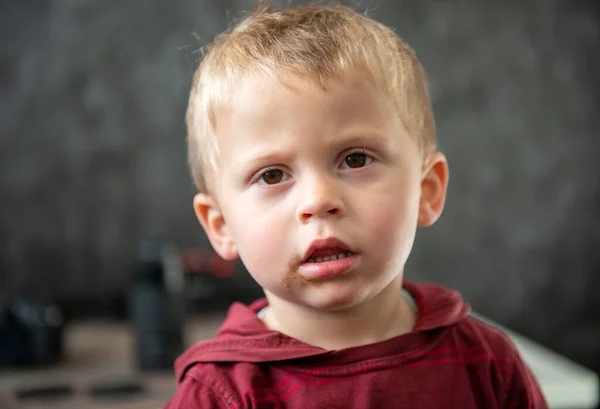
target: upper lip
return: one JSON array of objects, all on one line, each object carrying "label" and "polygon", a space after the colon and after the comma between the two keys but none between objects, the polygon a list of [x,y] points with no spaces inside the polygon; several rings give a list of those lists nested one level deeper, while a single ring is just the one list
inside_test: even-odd
[{"label": "upper lip", "polygon": [[305,253],[303,258],[303,262],[309,259],[312,254],[317,250],[331,248],[339,248],[348,252],[353,253],[355,252],[345,243],[339,239],[334,237],[330,237],[326,238],[313,240]]}]

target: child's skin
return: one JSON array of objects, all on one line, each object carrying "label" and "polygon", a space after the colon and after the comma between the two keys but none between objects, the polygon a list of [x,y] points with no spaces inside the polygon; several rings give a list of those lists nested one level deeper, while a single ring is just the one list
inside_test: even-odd
[{"label": "child's skin", "polygon": [[[410,332],[415,322],[415,312],[400,295],[404,266],[412,247],[417,227],[432,225],[442,213],[448,180],[448,168],[445,156],[438,152],[425,155],[419,150],[418,135],[408,135],[392,100],[359,72],[342,80],[328,80],[326,91],[311,82],[291,77],[284,82],[259,74],[240,82],[217,122],[218,159],[214,170],[208,173],[210,194],[198,194],[194,200],[196,214],[216,251],[225,259],[241,258],[249,272],[264,290],[270,306],[263,321],[269,328],[324,349],[334,350],[372,343]],[[319,263],[306,259],[329,254],[312,253],[312,245],[328,247],[330,253],[351,255],[342,259]]]}]

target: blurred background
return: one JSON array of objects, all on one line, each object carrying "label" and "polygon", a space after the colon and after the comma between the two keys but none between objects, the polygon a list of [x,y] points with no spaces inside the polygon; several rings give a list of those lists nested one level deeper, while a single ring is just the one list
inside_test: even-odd
[{"label": "blurred background", "polygon": [[[420,231],[405,277],[417,281],[434,281],[460,290],[476,311],[596,371],[600,371],[600,181],[597,159],[600,154],[600,8],[592,0],[422,1],[363,0],[343,2],[392,27],[415,48],[429,78],[441,149],[448,156],[451,176],[446,211],[435,227]],[[193,213],[191,202],[194,191],[186,166],[184,115],[192,75],[200,56],[199,50],[240,13],[254,8],[254,0],[44,1],[0,0],[0,299],[7,303],[17,298],[59,305],[66,319],[80,320],[88,317],[127,318],[128,298],[140,261],[140,243],[152,239],[183,249],[208,249],[208,243]],[[230,278],[217,277],[211,291],[195,309],[224,309],[233,300],[251,301],[261,293],[239,264]]]}]

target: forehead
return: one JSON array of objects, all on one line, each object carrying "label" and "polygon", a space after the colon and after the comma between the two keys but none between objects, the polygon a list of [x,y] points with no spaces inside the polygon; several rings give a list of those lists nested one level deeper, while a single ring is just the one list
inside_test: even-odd
[{"label": "forehead", "polygon": [[217,134],[220,144],[227,145],[228,141],[239,143],[246,142],[253,143],[261,141],[280,142],[290,135],[309,137],[317,133],[324,137],[328,135],[338,135],[354,128],[358,131],[363,127],[384,132],[401,124],[392,100],[367,80],[356,76],[338,80],[331,79],[322,87],[312,81],[296,78],[280,80],[263,76],[242,82],[236,87],[221,114]]}]

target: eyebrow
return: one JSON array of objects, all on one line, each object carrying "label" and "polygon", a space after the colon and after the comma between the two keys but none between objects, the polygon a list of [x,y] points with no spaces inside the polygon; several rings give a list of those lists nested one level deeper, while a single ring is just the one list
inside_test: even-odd
[{"label": "eyebrow", "polygon": [[[250,159],[241,163],[236,164],[232,167],[236,170],[248,171],[248,169],[258,167],[266,163],[275,163],[292,161],[296,155],[295,149],[282,149],[259,145],[247,152]],[[326,149],[334,149],[343,146],[359,146],[363,147],[375,143],[380,144],[387,144],[389,139],[380,130],[355,130],[348,132],[341,133],[332,137],[325,145]]]},{"label": "eyebrow", "polygon": [[388,139],[381,131],[375,130],[353,130],[352,132],[348,132],[335,137],[328,144],[329,146],[350,145],[354,144],[359,145],[367,144],[375,142],[378,143],[386,143]]},{"label": "eyebrow", "polygon": [[249,160],[243,160],[232,165],[233,170],[238,171],[247,172],[255,168],[261,167],[265,164],[275,164],[290,161],[295,157],[295,152],[290,149],[280,149],[269,147],[261,147],[259,146],[248,151],[245,157]]}]

